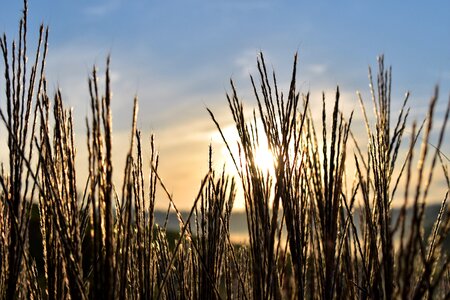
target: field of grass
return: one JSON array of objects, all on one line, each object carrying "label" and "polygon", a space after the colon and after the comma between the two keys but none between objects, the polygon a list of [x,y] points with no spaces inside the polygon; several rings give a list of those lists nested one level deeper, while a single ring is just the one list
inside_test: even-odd
[{"label": "field of grass", "polygon": [[[360,110],[345,116],[341,109],[339,87],[332,102],[323,95],[321,119],[313,118],[309,94],[301,95],[296,87],[297,59],[295,55],[289,91],[279,90],[275,73],[267,71],[263,53],[257,59],[258,75],[251,78],[257,105],[252,115],[245,115],[243,104],[233,83],[226,97],[239,137],[239,152],[234,154],[213,111],[208,111],[230,152],[238,177],[232,178],[225,171],[212,169],[212,149],[208,158],[210,170],[205,174],[190,212],[180,212],[158,173],[159,156],[155,150],[157,139],[152,136],[148,145],[136,125],[136,101],[130,131],[131,136],[125,169],[120,171],[112,165],[112,124],[109,58],[106,63],[105,81],[101,82],[94,66],[89,81],[91,111],[86,120],[89,175],[87,182],[77,182],[76,153],[71,109],[66,108],[60,92],[49,95],[45,74],[48,28],[40,27],[38,47],[31,51],[28,42],[26,5],[20,22],[18,40],[11,42],[4,35],[0,41],[4,68],[0,103],[1,133],[6,135],[7,145],[0,150],[8,159],[0,164],[0,298],[5,299],[274,299],[437,299],[450,298],[450,257],[445,242],[450,230],[449,181],[449,162],[442,151],[450,108],[450,98],[436,129],[434,124],[438,90],[432,95],[427,115],[423,121],[409,123],[408,94],[398,115],[391,115],[391,69],[386,69],[382,56],[378,60],[378,71],[375,79],[369,69],[371,103],[360,97]],[[230,224],[233,204],[238,196],[244,198],[248,243],[237,245],[230,240]],[[273,156],[273,172],[265,171],[254,159],[262,138],[266,139]],[[171,201],[164,222],[155,222],[155,203],[158,199],[157,189]],[[426,213],[433,183],[437,180],[443,181],[439,209]],[[356,136],[352,130],[352,118],[359,113],[365,121],[367,137]],[[145,178],[143,147],[151,151],[149,177]],[[178,217],[179,232],[168,231],[167,220],[174,214]],[[113,172],[124,172],[121,184],[113,182]],[[431,227],[425,215],[434,217]],[[325,107],[332,103],[331,115]]]}]

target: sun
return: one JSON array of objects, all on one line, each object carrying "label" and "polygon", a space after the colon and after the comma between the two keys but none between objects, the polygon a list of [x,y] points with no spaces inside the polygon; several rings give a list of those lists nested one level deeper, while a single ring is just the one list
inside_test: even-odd
[{"label": "sun", "polygon": [[[221,130],[228,143],[229,148],[224,145],[223,142],[222,136],[216,131],[211,134],[212,138],[211,139],[212,143],[220,149],[218,153],[220,153],[215,159],[215,166],[225,166],[226,172],[230,175],[239,180],[240,175],[238,169],[240,169],[240,163],[245,166],[247,162],[242,152],[239,151],[238,140],[239,142],[239,136],[234,125],[228,125]],[[259,137],[259,143],[255,146],[255,150],[253,151],[254,157],[254,162],[263,176],[269,176],[273,178],[275,173],[275,164],[276,160],[272,152],[269,148],[267,139],[262,133]],[[239,210],[243,210],[245,207],[244,197],[238,197],[233,206]],[[242,193],[241,186],[238,185],[238,194]]]},{"label": "sun", "polygon": [[272,152],[270,150],[267,145],[259,145],[256,150],[255,152],[255,156],[254,157],[255,163],[261,171],[265,174],[270,173],[268,174],[273,174],[274,172],[274,156]]},{"label": "sun", "polygon": [[[232,157],[235,158],[238,165],[240,160],[245,166],[246,162],[246,157],[240,157],[238,144],[237,141],[239,141],[239,136],[234,126],[226,126],[222,131],[225,137],[229,144],[230,148],[229,150],[225,145],[221,145],[221,158],[229,167],[233,167],[233,162]],[[274,165],[275,161],[274,156],[268,145],[267,141],[262,134],[259,138],[258,145],[255,146],[255,150],[253,151],[254,157],[254,162],[260,171],[264,174],[274,175]],[[213,141],[221,141],[222,137],[216,133],[213,137]],[[231,172],[235,175],[238,173]]]}]

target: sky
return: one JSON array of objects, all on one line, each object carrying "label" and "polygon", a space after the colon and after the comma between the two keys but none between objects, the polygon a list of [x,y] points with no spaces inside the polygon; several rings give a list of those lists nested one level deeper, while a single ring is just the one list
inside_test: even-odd
[{"label": "sky", "polygon": [[[209,143],[213,144],[216,165],[223,164],[223,147],[206,109],[210,108],[224,128],[231,128],[231,116],[227,109],[226,92],[230,90],[229,79],[233,79],[248,108],[255,107],[255,102],[250,85],[249,74],[256,74],[256,58],[259,51],[263,52],[269,65],[277,72],[281,87],[286,87],[290,77],[294,53],[299,52],[298,89],[303,93],[311,92],[312,106],[320,101],[322,91],[331,97],[338,84],[342,92],[344,110],[359,110],[355,91],[360,91],[367,100],[369,96],[367,72],[369,64],[376,70],[376,57],[384,53],[386,63],[393,66],[393,107],[397,109],[406,91],[411,91],[412,118],[422,118],[435,85],[439,83],[441,100],[438,106],[438,112],[443,110],[450,91],[450,3],[443,1],[342,1],[208,0],[161,1],[157,0],[81,0],[77,1],[29,0],[29,29],[30,46],[36,41],[39,23],[44,23],[50,27],[49,52],[46,70],[50,90],[61,89],[67,106],[73,107],[78,147],[78,161],[86,161],[85,140],[85,117],[89,114],[87,78],[94,64],[103,73],[107,54],[111,54],[112,101],[115,150],[114,157],[117,162],[116,181],[121,175],[127,147],[120,147],[129,140],[133,99],[136,94],[139,99],[139,127],[147,141],[151,133],[155,134],[156,144],[160,154],[160,175],[180,208],[189,208],[207,168]],[[0,32],[5,32],[10,39],[16,36],[22,1],[3,1],[0,16]],[[168,201],[163,200],[157,203],[160,208],[167,207]],[[79,177],[87,176],[81,171]]]}]

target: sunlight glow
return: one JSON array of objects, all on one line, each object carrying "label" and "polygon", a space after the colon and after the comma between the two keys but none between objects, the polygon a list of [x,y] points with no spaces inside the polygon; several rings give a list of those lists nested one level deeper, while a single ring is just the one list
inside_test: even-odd
[{"label": "sunlight glow", "polygon": [[[262,134],[259,138],[259,144],[256,149],[254,153],[255,157],[254,156],[255,162],[259,169],[265,174],[269,171],[269,174],[274,174],[274,162],[275,162],[273,154],[269,149],[266,138]],[[233,125],[224,128],[223,133],[229,144],[232,156],[235,158],[237,163],[239,164],[239,160],[242,159],[242,163],[245,164],[245,157],[239,158],[239,152],[237,144],[239,137],[237,132]],[[223,156],[219,159],[226,163],[228,172],[234,175],[238,175],[236,171],[230,169],[235,169],[232,159],[230,155],[229,151],[226,146],[222,144],[221,149],[221,154]],[[217,133],[215,133],[212,138],[214,142],[222,143],[222,137]]]},{"label": "sunlight glow", "polygon": [[[254,152],[254,157],[255,163],[263,176],[267,176],[274,177],[275,171],[275,158],[268,146],[267,140],[260,130],[259,144]],[[218,146],[220,150],[220,156],[214,158],[216,165],[226,165],[226,172],[230,175],[235,177],[240,182],[239,175],[233,162],[233,160],[228,149],[223,143],[221,135],[217,132],[212,133],[212,142]],[[245,157],[239,157],[239,148],[238,146],[239,136],[234,125],[230,125],[223,128],[222,131],[230,147],[231,153],[238,165],[241,163],[245,166],[246,162]],[[233,207],[238,210],[243,210],[245,206],[244,199],[243,197],[237,197]],[[238,194],[242,193],[242,189],[240,184],[237,184]],[[261,126],[263,125],[257,124]]]},{"label": "sunlight glow", "polygon": [[255,163],[265,175],[268,171],[270,175],[274,173],[274,157],[273,155],[266,143],[266,145],[260,145],[257,149],[255,153]]}]

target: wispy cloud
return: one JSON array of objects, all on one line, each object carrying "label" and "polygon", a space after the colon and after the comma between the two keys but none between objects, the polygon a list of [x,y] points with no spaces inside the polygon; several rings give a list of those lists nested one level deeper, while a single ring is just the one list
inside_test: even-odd
[{"label": "wispy cloud", "polygon": [[306,67],[307,71],[308,71],[314,75],[323,75],[327,70],[327,66],[324,64],[311,64]]},{"label": "wispy cloud", "polygon": [[84,13],[87,15],[94,16],[104,16],[109,14],[117,10],[121,7],[122,3],[122,0],[105,0],[100,3],[89,6],[84,9]]},{"label": "wispy cloud", "polygon": [[258,53],[259,52],[254,49],[246,49],[239,54],[234,61],[234,66],[238,69],[238,73],[237,75],[242,78],[248,78],[249,74],[257,74],[256,60]]},{"label": "wispy cloud", "polygon": [[271,7],[273,3],[273,1],[267,0],[259,1],[261,0],[232,0],[230,1],[218,1],[216,4],[229,9],[247,10],[260,9],[267,9]]}]

